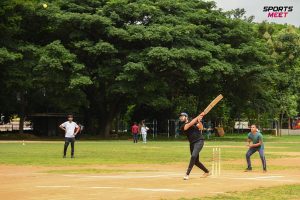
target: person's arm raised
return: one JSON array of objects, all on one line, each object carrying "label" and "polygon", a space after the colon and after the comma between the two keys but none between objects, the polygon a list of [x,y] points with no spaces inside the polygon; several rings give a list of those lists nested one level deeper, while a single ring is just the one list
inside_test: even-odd
[{"label": "person's arm raised", "polygon": [[186,130],[190,128],[190,127],[197,123],[198,123],[199,120],[200,122],[205,114],[202,112],[202,113],[186,124],[185,123],[184,130]]}]

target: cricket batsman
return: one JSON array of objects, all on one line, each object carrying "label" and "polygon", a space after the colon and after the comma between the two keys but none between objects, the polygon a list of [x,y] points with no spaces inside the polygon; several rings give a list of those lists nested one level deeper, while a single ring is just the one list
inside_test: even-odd
[{"label": "cricket batsman", "polygon": [[205,177],[209,176],[209,171],[199,160],[199,154],[204,145],[204,138],[201,131],[198,129],[203,129],[203,125],[202,125],[201,121],[205,113],[203,112],[198,116],[192,120],[190,121],[189,122],[188,114],[183,112],[182,114],[181,112],[179,119],[183,124],[181,127],[181,129],[188,139],[190,144],[190,150],[191,156],[189,165],[185,175],[183,179],[188,181],[190,173],[194,165],[195,165],[204,171],[203,177]]}]

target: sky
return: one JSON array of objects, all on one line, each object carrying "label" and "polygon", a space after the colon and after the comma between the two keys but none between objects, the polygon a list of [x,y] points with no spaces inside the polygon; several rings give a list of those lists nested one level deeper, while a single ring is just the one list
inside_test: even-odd
[{"label": "sky", "polygon": [[[246,16],[249,16],[254,15],[255,17],[254,21],[257,22],[261,22],[264,20],[268,20],[266,21],[273,22],[282,24],[286,24],[284,23],[295,25],[296,27],[300,27],[300,0],[213,0],[217,3],[217,7],[222,9],[226,11],[238,8],[244,8],[246,11]],[[268,18],[266,12],[263,12],[263,7],[265,6],[293,6],[293,11],[288,13],[287,17],[285,18]],[[207,1],[211,1],[212,0],[207,0]]]}]

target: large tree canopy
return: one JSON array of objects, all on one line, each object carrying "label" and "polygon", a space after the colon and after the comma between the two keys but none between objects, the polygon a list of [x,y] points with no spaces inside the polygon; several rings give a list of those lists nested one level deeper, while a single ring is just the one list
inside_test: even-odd
[{"label": "large tree canopy", "polygon": [[[1,84],[4,88],[0,95],[1,106],[5,104],[8,112],[17,112],[24,117],[28,112],[63,111],[81,112],[85,117],[87,126],[90,131],[108,136],[113,119],[120,114],[127,112],[128,106],[137,113],[143,113],[144,109],[153,111],[148,114],[154,117],[173,117],[180,110],[187,110],[195,114],[208,103],[217,93],[223,93],[226,98],[221,109],[215,110],[212,114],[235,116],[260,112],[273,112],[273,106],[279,102],[273,98],[279,87],[283,90],[291,84],[278,77],[282,77],[299,67],[299,41],[296,46],[293,41],[299,38],[299,30],[294,29],[294,33],[285,34],[285,29],[266,40],[267,27],[257,25],[251,22],[251,18],[244,18],[241,10],[226,12],[217,9],[215,3],[196,0],[114,0],[107,1],[89,0],[57,0],[49,1],[46,8],[42,6],[42,2],[33,0],[27,1],[7,1],[1,2],[0,15],[0,47]],[[269,42],[276,41],[271,49]],[[285,66],[289,66],[290,71],[286,73]],[[276,60],[272,58],[276,52]],[[298,84],[293,84],[298,89]]]}]

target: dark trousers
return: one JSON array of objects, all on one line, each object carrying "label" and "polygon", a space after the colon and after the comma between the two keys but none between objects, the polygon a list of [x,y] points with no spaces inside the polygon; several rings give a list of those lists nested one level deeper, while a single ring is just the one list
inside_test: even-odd
[{"label": "dark trousers", "polygon": [[206,173],[208,173],[209,172],[207,168],[199,161],[199,154],[201,150],[202,149],[204,144],[204,140],[200,140],[198,141],[190,144],[190,150],[191,156],[190,161],[186,174],[189,175],[194,165],[195,165],[205,172]]},{"label": "dark trousers", "polygon": [[75,138],[67,138],[66,136],[65,140],[64,149],[64,156],[66,156],[67,148],[68,150],[69,143],[71,143],[71,156],[74,156],[74,148]]},{"label": "dark trousers", "polygon": [[138,141],[138,134],[133,133],[133,139],[134,143],[137,143]]},{"label": "dark trousers", "polygon": [[253,154],[257,151],[258,151],[262,162],[263,168],[265,171],[266,169],[266,160],[264,154],[264,149],[260,149],[250,148],[249,149],[246,154],[247,166],[248,169],[252,169],[251,162],[250,158],[252,154]]}]

